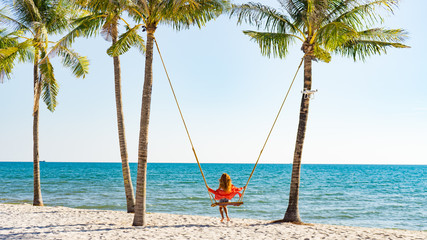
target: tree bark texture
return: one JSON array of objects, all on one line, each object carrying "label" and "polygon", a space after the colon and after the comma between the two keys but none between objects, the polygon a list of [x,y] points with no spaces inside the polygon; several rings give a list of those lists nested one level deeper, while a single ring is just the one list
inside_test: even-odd
[{"label": "tree bark texture", "polygon": [[[124,183],[127,206],[127,213],[134,213],[135,201],[134,193],[131,178],[128,159],[127,146],[126,142],[124,121],[122,104],[121,89],[121,69],[119,56],[113,57],[114,71],[115,94],[116,106],[117,120],[119,141],[121,158],[122,166],[122,170]],[[114,44],[117,42],[118,34],[117,24],[114,24],[115,31],[112,31],[112,43]]]},{"label": "tree bark texture", "polygon": [[133,226],[146,226],[146,186],[147,180],[146,176],[147,170],[147,162],[148,140],[148,135],[150,111],[151,104],[152,86],[153,75],[152,72],[153,52],[153,48],[155,27],[147,27],[146,57],[145,66],[145,71],[143,92],[140,125],[140,131],[138,153],[138,165],[137,178],[136,197],[135,214],[133,224]]},{"label": "tree bark texture", "polygon": [[34,188],[33,193],[34,191],[33,204],[35,206],[43,206],[42,196],[41,191],[40,174],[39,151],[39,138],[38,134],[39,116],[39,101],[40,97],[41,85],[39,78],[38,63],[39,59],[37,49],[36,52],[34,62],[33,72],[34,88],[34,94],[33,125],[33,168]]},{"label": "tree bark texture", "polygon": [[[293,222],[298,223],[302,222],[299,213],[298,203],[299,195],[300,176],[301,164],[301,160],[306,130],[306,125],[307,125],[310,97],[303,94],[301,101],[299,123],[296,142],[294,154],[293,165],[292,170],[290,191],[288,207],[283,220],[285,222]],[[307,54],[304,58],[304,89],[311,90],[312,78],[312,56]]]}]

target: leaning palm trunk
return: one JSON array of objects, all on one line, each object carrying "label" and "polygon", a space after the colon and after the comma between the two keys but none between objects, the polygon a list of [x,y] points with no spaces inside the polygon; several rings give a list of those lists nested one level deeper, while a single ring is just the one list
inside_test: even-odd
[{"label": "leaning palm trunk", "polygon": [[39,81],[38,64],[39,59],[38,58],[38,54],[36,49],[36,55],[35,55],[33,72],[34,82],[34,98],[33,121],[33,168],[34,186],[34,190],[33,206],[43,206],[43,204],[41,192],[40,175],[39,152],[38,144],[39,142],[38,135],[39,113],[39,101],[40,97],[41,85]]},{"label": "leaning palm trunk", "polygon": [[[116,103],[117,119],[119,140],[121,157],[123,178],[124,182],[125,191],[127,206],[127,213],[134,213],[135,200],[128,160],[128,156],[126,143],[124,122],[123,117],[122,101],[121,94],[121,76],[120,61],[119,56],[113,57],[114,67],[115,94]],[[117,41],[118,36],[117,31],[117,24],[114,25],[115,30],[112,36],[112,42],[114,45]]]},{"label": "leaning palm trunk", "polygon": [[147,27],[146,57],[144,82],[141,112],[140,127],[140,131],[138,153],[137,187],[136,196],[135,214],[133,224],[133,226],[146,226],[146,187],[147,179],[146,175],[147,171],[147,162],[148,140],[148,132],[150,112],[151,103],[152,87],[153,74],[152,73],[153,51],[153,46],[155,27]]},{"label": "leaning palm trunk", "polygon": [[[285,222],[293,222],[298,223],[302,222],[299,213],[298,203],[299,195],[300,174],[301,166],[301,162],[303,147],[305,136],[308,117],[309,105],[310,101],[310,97],[303,94],[301,101],[300,113],[298,130],[294,154],[290,190],[288,207],[283,220]],[[311,46],[307,47],[303,46],[305,54],[304,61],[304,89],[311,90],[312,80],[312,57],[310,53]]]}]

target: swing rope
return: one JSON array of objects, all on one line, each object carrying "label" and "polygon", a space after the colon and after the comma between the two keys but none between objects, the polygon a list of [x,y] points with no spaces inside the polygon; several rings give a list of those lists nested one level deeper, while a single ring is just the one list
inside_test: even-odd
[{"label": "swing rope", "polygon": [[[248,185],[252,177],[266,145],[272,132],[281,112],[289,94],[298,73],[302,65],[304,58],[305,54],[302,58],[300,63],[295,74],[284,99],[281,105],[271,128],[269,132],[262,148],[258,156],[257,160],[240,197],[239,198],[238,202],[232,203],[234,202],[228,203],[229,204],[238,206],[243,203],[243,198]],[[175,102],[177,106],[183,123],[189,140],[192,148],[193,153],[197,162],[198,166],[204,181],[206,188],[209,189],[205,176],[202,169],[194,147],[188,128],[185,121],[179,104],[172,84],[168,73],[163,59],[157,42],[155,37],[154,40],[158,52],[169,83],[169,85],[173,94]],[[217,203],[214,199],[214,195],[207,190],[212,204],[211,206],[222,205],[228,205],[225,203]]]},{"label": "swing rope", "polygon": [[253,169],[251,173],[243,190],[242,194],[239,198],[238,202],[243,202],[243,198],[248,185],[251,179],[263,152],[264,149],[268,141],[273,130],[281,112],[289,94],[292,87],[299,71],[302,65],[304,58],[303,56],[291,83],[283,100],[275,119],[271,128],[269,132],[262,148],[259,154]]},{"label": "swing rope", "polygon": [[[168,73],[163,59],[157,42],[155,38],[154,39],[155,43],[164,69],[172,92],[177,106],[183,123],[189,140],[192,148],[193,153],[197,162],[198,166],[203,178],[206,188],[209,189],[207,182],[202,169],[195,150],[189,131],[185,121],[179,104],[176,95],[172,84]],[[213,205],[214,201],[214,198],[210,192],[208,191],[209,196],[212,203]]]}]

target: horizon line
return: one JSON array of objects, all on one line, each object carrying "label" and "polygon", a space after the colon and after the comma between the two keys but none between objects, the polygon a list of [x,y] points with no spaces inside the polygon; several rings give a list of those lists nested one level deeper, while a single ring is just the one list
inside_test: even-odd
[{"label": "horizon line", "polygon": [[[409,164],[399,163],[394,163],[390,164],[382,163],[374,163],[370,164],[366,163],[301,163],[301,165],[374,165],[395,166],[393,165],[400,166],[427,166],[427,164],[407,163]],[[120,161],[110,162],[86,161],[51,161],[41,160],[40,163],[118,163],[122,164],[121,163]],[[229,163],[228,161],[227,163],[221,162],[207,162],[205,163],[199,163],[202,164],[249,164],[254,165],[254,163],[244,162]],[[149,162],[147,163],[164,164],[196,164],[198,163],[190,162]],[[0,160],[0,162],[17,163],[33,163],[33,161],[24,161],[20,160],[16,161],[10,160]],[[291,165],[294,163],[275,163],[269,162],[267,163],[257,163],[259,164],[272,165],[274,164],[279,165],[277,164],[284,165]],[[134,164],[138,164],[138,162],[128,162]]]}]

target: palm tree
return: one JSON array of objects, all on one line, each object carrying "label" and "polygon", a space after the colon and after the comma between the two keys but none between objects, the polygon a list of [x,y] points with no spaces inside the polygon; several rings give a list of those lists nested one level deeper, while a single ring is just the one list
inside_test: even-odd
[{"label": "palm tree", "polygon": [[173,26],[177,30],[184,28],[188,28],[192,25],[203,26],[205,22],[210,20],[221,14],[226,4],[225,0],[133,0],[134,4],[129,13],[133,16],[135,20],[143,23],[137,25],[122,36],[115,46],[109,49],[109,53],[113,55],[121,54],[132,42],[130,38],[125,38],[126,34],[131,34],[141,27],[147,32],[146,47],[145,70],[140,125],[140,129],[138,153],[138,161],[137,180],[136,197],[135,214],[133,224],[135,226],[146,226],[146,184],[148,137],[148,133],[150,112],[153,75],[152,71],[153,55],[153,49],[155,38],[154,34],[159,24],[168,24]]},{"label": "palm tree", "polygon": [[0,83],[4,83],[4,77],[10,80],[12,71],[16,61],[23,62],[30,61],[33,57],[33,53],[31,50],[31,43],[27,40],[23,42],[19,42],[19,37],[22,33],[19,31],[9,32],[5,29],[0,29]]},{"label": "palm tree", "polygon": [[[251,31],[244,31],[250,38],[259,44],[262,54],[270,57],[271,55],[281,58],[285,57],[291,44],[295,41],[300,41],[303,53],[304,69],[304,79],[303,90],[311,91],[312,79],[312,60],[330,62],[332,53],[347,57],[351,57],[355,60],[364,60],[371,55],[387,53],[388,48],[407,48],[402,43],[406,36],[405,30],[397,29],[371,28],[378,20],[382,20],[377,10],[381,8],[392,12],[399,0],[279,0],[280,4],[286,13],[281,12],[273,8],[257,3],[251,3],[234,6],[231,12],[231,16],[238,16],[238,23],[244,22],[255,25],[259,28],[264,28],[267,32]],[[303,95],[301,101],[299,122],[295,147],[288,207],[284,217],[281,221],[288,222],[301,222],[298,205],[301,159],[307,123],[310,98]]]},{"label": "palm tree", "polygon": [[50,59],[53,56],[61,56],[63,65],[72,69],[73,74],[77,77],[85,77],[88,71],[88,62],[86,58],[81,56],[72,50],[63,46],[55,48],[55,50],[49,50],[50,43],[49,38],[50,35],[59,34],[66,30],[69,24],[69,19],[74,12],[68,1],[54,0],[32,1],[34,0],[15,0],[6,3],[12,12],[11,17],[6,14],[0,13],[0,19],[12,29],[21,32],[20,38],[27,40],[27,43],[31,43],[31,47],[34,53],[33,62],[34,104],[33,113],[33,163],[34,185],[34,194],[33,205],[38,206],[43,206],[40,182],[38,129],[39,121],[39,100],[42,95],[49,111],[54,111],[57,104],[56,98],[59,88]]},{"label": "palm tree", "polygon": [[[100,28],[101,30],[101,34],[106,40],[116,44],[118,40],[118,29],[119,21],[123,21],[129,30],[129,25],[121,16],[124,11],[128,8],[130,1],[126,0],[118,0],[114,1],[106,0],[75,0],[75,3],[85,10],[89,11],[89,14],[76,20],[73,24],[77,26],[71,32],[59,41],[61,45],[69,46],[77,36],[81,36],[90,37],[97,33]],[[121,155],[122,169],[128,213],[133,213],[135,202],[134,193],[129,166],[123,113],[121,91],[121,80],[120,59],[118,55],[113,57],[115,92],[116,108],[120,151]],[[145,47],[144,40],[135,31],[132,35],[127,37],[132,39],[132,45],[136,46],[141,52],[145,52]]]}]

